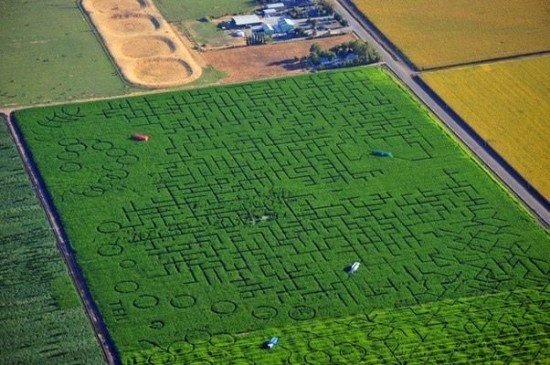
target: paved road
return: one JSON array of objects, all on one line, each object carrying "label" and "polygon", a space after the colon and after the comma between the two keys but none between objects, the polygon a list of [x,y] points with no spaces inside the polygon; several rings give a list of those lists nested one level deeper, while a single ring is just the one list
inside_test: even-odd
[{"label": "paved road", "polygon": [[62,255],[84,305],[85,311],[89,318],[92,324],[98,341],[104,353],[104,357],[108,364],[113,365],[121,364],[120,359],[110,338],[103,320],[87,286],[68,241],[52,203],[33,162],[24,146],[17,128],[12,119],[12,115],[8,113],[6,122],[11,135],[21,156],[38,198],[46,213],[51,226],[55,235],[58,248]]},{"label": "paved road", "polygon": [[399,54],[388,41],[384,39],[374,27],[363,19],[363,15],[356,11],[354,7],[350,5],[350,0],[339,0],[334,7],[349,23],[350,28],[362,39],[371,44],[380,54],[387,67],[442,121],[446,124],[448,128],[494,172],[498,178],[508,186],[526,205],[539,219],[543,226],[547,228],[550,224],[550,213],[548,209],[548,202],[524,181],[520,175],[516,172],[482,140],[471,131],[467,125],[432,92],[422,84],[418,77],[418,73]]}]

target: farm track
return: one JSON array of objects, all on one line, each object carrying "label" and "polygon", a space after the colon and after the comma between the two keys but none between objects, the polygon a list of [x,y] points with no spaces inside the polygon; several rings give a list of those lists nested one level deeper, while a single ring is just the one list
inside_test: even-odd
[{"label": "farm track", "polygon": [[550,203],[539,193],[495,151],[484,142],[462,118],[440,99],[435,92],[422,82],[414,65],[355,7],[350,0],[339,0],[335,5],[335,10],[340,13],[349,21],[350,27],[359,37],[373,45],[381,55],[388,69],[420,99],[451,131],[459,139],[522,201],[538,218],[542,225],[547,229],[550,224]]},{"label": "farm track", "polygon": [[103,351],[104,358],[109,365],[120,365],[121,361],[107,330],[98,308],[94,301],[86,283],[63,228],[50,196],[30,155],[24,144],[25,143],[20,132],[12,119],[12,113],[6,114],[6,123],[11,136],[23,161],[25,169],[31,181],[37,197],[45,212],[56,239],[57,246],[66,264],[74,284],[83,303],[86,315],[88,316],[92,325],[98,341]]}]

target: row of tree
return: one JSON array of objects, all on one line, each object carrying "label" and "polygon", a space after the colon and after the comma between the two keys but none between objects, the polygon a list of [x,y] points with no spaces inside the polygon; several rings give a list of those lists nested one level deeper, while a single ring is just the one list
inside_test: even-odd
[{"label": "row of tree", "polygon": [[380,56],[376,50],[369,44],[361,40],[353,40],[333,47],[328,50],[323,50],[318,43],[313,43],[310,49],[308,60],[310,64],[317,68],[321,68],[342,67],[368,64],[375,63],[380,61]]},{"label": "row of tree", "polygon": [[270,37],[266,36],[264,33],[260,33],[254,32],[251,35],[246,37],[246,44],[249,45],[259,45],[266,44],[269,38],[270,41]]}]

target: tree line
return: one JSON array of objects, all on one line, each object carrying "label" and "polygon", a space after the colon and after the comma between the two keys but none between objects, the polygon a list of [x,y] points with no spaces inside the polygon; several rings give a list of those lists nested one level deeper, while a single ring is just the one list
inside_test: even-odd
[{"label": "tree line", "polygon": [[369,44],[361,40],[353,40],[333,47],[328,50],[323,50],[318,43],[313,43],[310,48],[310,52],[307,59],[311,65],[317,68],[329,67],[341,67],[361,65],[375,63],[380,61],[380,54]]}]

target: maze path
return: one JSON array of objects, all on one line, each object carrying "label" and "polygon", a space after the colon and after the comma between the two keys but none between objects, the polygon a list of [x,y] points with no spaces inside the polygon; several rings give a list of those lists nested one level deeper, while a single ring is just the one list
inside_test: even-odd
[{"label": "maze path", "polygon": [[[548,237],[525,212],[384,72],[368,68],[281,80],[37,110],[17,115],[67,229],[92,291],[125,358],[140,349],[167,345],[182,337],[192,345],[209,337],[313,320],[355,315],[364,311],[406,307],[449,299],[537,287],[548,283]],[[147,144],[137,144],[127,138],[137,130],[153,136]],[[348,277],[344,268],[354,261],[362,261],[361,274]],[[372,155],[373,149],[391,150],[395,158],[382,158]]]}]

